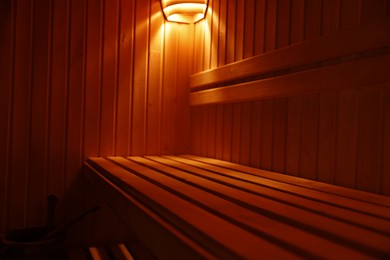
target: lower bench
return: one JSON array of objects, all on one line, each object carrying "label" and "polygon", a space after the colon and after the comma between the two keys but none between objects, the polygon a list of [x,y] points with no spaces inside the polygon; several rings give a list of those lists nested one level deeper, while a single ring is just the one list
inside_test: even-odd
[{"label": "lower bench", "polygon": [[383,196],[280,174],[208,158],[187,155],[183,156],[112,157],[102,158],[89,158],[85,163],[85,173],[87,178],[127,226],[148,249],[159,259],[170,259],[174,257],[197,258],[297,258],[337,258],[345,256],[351,259],[378,258],[390,258],[390,197]]}]

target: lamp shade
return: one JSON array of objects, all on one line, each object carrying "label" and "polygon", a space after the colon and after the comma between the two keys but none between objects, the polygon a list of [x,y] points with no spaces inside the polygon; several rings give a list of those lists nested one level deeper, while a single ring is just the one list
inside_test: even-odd
[{"label": "lamp shade", "polygon": [[161,0],[161,4],[165,18],[169,21],[175,22],[186,23],[193,23],[198,21],[204,18],[207,8],[207,4],[208,0]]}]

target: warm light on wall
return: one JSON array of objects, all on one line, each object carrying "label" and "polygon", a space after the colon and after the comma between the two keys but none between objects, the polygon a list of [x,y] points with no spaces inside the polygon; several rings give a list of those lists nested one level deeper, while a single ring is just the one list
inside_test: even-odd
[{"label": "warm light on wall", "polygon": [[204,18],[207,8],[207,4],[208,0],[161,0],[162,9],[165,17],[168,21],[184,23],[193,23],[198,21]]}]

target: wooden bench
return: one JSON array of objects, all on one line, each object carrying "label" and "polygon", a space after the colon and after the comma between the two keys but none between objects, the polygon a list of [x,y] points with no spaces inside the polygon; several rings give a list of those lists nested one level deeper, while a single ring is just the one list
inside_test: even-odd
[{"label": "wooden bench", "polygon": [[218,160],[188,155],[183,156],[110,157],[104,158],[89,158],[85,163],[85,173],[88,180],[108,203],[111,208],[146,247],[159,259],[171,259],[175,257],[196,258],[334,258],[347,257],[351,259],[368,258],[390,258],[390,198],[383,196],[266,171]]}]

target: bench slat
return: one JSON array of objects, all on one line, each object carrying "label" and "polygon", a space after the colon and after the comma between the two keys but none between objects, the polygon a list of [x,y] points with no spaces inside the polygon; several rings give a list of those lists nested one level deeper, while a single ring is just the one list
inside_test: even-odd
[{"label": "bench slat", "polygon": [[[209,245],[208,249],[213,250],[213,253],[221,257],[226,257],[234,255],[237,257],[250,257],[256,255],[260,250],[265,257],[284,257],[294,258],[294,254],[277,245],[258,237],[251,233],[241,229],[225,220],[210,213],[202,209],[143,179],[118,166],[107,160],[99,158],[90,159],[99,165],[100,169],[111,175],[115,179],[114,183],[118,185],[124,190],[165,218],[169,222],[174,224],[182,230],[186,230],[196,241],[201,241]],[[134,163],[133,168],[137,171],[141,166]],[[245,243],[239,243],[242,241],[248,241]]]}]

